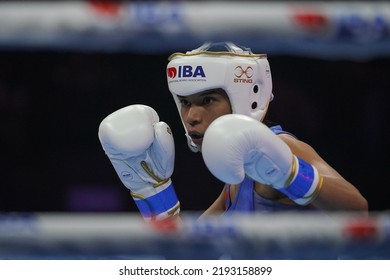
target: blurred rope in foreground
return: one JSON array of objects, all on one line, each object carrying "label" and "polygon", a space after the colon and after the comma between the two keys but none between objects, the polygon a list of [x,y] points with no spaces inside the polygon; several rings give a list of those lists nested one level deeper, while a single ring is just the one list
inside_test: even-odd
[{"label": "blurred rope in foreground", "polygon": [[331,215],[317,214],[272,214],[238,215],[226,217],[213,217],[197,222],[195,213],[182,216],[183,224],[179,227],[172,224],[164,227],[154,224],[147,224],[137,215],[126,213],[76,213],[72,214],[50,213],[11,213],[9,214],[0,214],[0,259],[390,259],[390,215],[386,213],[373,214],[369,217],[363,217],[351,214],[341,213]]}]

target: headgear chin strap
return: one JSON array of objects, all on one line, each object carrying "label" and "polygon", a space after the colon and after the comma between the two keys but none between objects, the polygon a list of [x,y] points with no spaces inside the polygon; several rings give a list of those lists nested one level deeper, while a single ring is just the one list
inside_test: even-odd
[{"label": "headgear chin strap", "polygon": [[[241,48],[230,42],[222,43],[205,43],[201,47],[185,53],[174,53],[168,58],[169,62],[167,66],[167,79],[169,89],[173,96],[180,114],[181,106],[178,96],[187,96],[208,90],[221,88],[227,93],[232,107],[232,113],[245,115],[253,118],[257,120],[262,121],[266,113],[269,102],[273,99],[272,90],[272,81],[270,68],[266,54],[253,54],[251,50],[247,48]],[[186,128],[184,126],[190,149],[195,152],[200,151],[188,135]],[[223,47],[222,51],[212,49]]]}]

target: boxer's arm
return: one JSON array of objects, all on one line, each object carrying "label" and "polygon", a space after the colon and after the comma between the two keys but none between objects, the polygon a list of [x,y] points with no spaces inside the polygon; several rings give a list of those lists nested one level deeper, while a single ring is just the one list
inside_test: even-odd
[{"label": "boxer's arm", "polygon": [[203,218],[208,216],[219,215],[225,211],[225,200],[224,202],[225,196],[225,188],[223,188],[221,193],[220,194],[210,207],[205,211],[202,214],[199,219]]},{"label": "boxer's arm", "polygon": [[317,209],[341,211],[342,210],[349,210],[368,211],[368,204],[366,199],[361,194],[356,187],[344,178],[331,166],[309,145],[287,134],[280,134],[279,136],[291,149],[292,153],[316,167],[322,178],[322,188],[317,197],[311,204]]},{"label": "boxer's arm", "polygon": [[[262,184],[270,186],[284,194],[296,203],[302,205],[312,204],[317,207],[326,210],[360,210],[367,211],[365,201],[353,186],[345,180],[332,168],[308,145],[291,137],[286,141],[285,136],[279,137],[263,124],[248,117],[240,115],[226,115],[217,119],[210,125],[205,134],[202,147],[202,154],[207,167],[217,178],[226,183],[239,183],[247,176]],[[334,198],[335,206],[331,205]]]}]

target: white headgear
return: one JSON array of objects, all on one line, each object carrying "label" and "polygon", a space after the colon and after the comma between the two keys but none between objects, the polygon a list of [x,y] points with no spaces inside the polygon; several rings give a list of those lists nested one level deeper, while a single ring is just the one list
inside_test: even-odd
[{"label": "white headgear", "polygon": [[[168,58],[167,73],[168,87],[173,96],[180,114],[181,105],[178,96],[186,96],[212,89],[223,89],[227,94],[231,104],[232,109],[232,113],[241,114],[251,117],[257,120],[262,121],[266,113],[269,102],[273,99],[272,90],[272,81],[270,68],[266,54],[253,54],[250,49],[245,48],[241,48],[230,42],[224,43],[205,43],[200,47],[186,53],[174,53]],[[191,140],[184,125],[189,146],[192,151],[198,151],[197,147]],[[216,46],[224,46],[224,51],[212,51],[209,49]]]}]

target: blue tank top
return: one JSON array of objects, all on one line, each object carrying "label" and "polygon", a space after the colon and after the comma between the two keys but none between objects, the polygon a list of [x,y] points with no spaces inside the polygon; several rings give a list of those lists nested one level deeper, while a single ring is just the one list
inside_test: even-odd
[{"label": "blue tank top", "polygon": [[[313,210],[313,208],[306,206],[294,205],[286,204],[276,201],[268,200],[262,197],[255,192],[254,187],[254,181],[249,178],[245,178],[238,188],[236,196],[234,200],[235,201],[231,201],[230,193],[230,189],[231,185],[225,185],[224,194],[225,209],[225,213],[238,212],[261,212],[273,212],[291,210],[289,211],[306,210]],[[279,134],[286,133],[296,137],[290,133],[283,131],[281,125],[269,127],[275,134]]]}]

